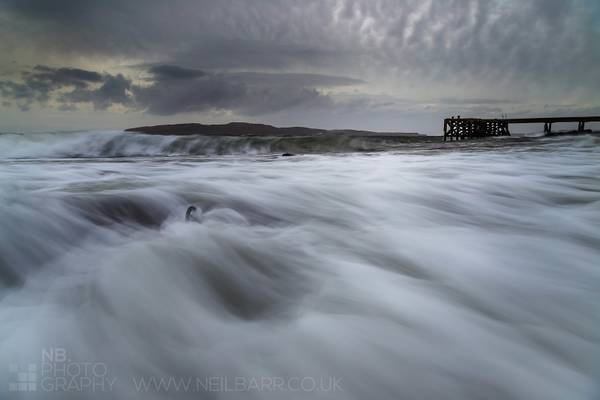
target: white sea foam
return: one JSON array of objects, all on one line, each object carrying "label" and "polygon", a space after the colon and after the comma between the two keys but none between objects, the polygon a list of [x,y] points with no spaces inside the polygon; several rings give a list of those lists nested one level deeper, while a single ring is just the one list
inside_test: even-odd
[{"label": "white sea foam", "polygon": [[[526,145],[448,144],[437,150],[290,157],[97,159],[75,160],[0,160],[0,382],[2,391],[19,378],[8,366],[38,364],[37,391],[8,393],[41,398],[229,398],[426,399],[449,398],[584,399],[597,397],[600,353],[600,149],[597,137],[543,139]],[[42,382],[41,355],[49,349],[65,350],[72,364],[102,363],[114,385],[93,391],[50,392],[57,379]],[[90,156],[92,138],[66,137],[69,143],[41,144],[1,150],[3,157],[68,156],[67,147]],[[191,387],[139,386],[140,379],[194,379]],[[235,392],[235,383],[267,378],[265,385]],[[196,205],[198,222],[184,222],[187,205]],[[281,377],[287,386],[274,388],[272,379]],[[174,138],[148,137],[166,145]],[[294,378],[304,379],[305,386],[296,390]],[[197,385],[213,377],[215,386]],[[335,378],[336,386],[318,384]],[[112,140],[121,133],[102,133]]]}]

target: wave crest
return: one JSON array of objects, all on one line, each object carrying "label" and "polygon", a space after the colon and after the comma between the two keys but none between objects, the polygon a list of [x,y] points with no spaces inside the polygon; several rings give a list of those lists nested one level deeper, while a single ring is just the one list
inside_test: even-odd
[{"label": "wave crest", "polygon": [[286,137],[212,136],[201,135],[175,136],[150,135],[110,131],[104,132],[52,133],[22,134],[0,134],[0,157],[5,158],[95,158],[173,156],[260,155],[290,153],[365,152],[391,150],[405,143],[427,140],[419,137],[372,137],[340,135],[334,134],[308,137],[304,136]]}]

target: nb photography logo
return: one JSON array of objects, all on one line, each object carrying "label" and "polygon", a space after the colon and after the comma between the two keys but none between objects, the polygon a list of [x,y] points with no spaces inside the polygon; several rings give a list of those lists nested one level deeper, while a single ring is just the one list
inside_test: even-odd
[{"label": "nb photography logo", "polygon": [[40,362],[23,365],[13,363],[9,365],[10,380],[8,384],[8,392],[90,392],[111,391],[117,379],[110,376],[106,364],[101,362],[76,361],[69,358],[65,348],[50,348],[42,350]]},{"label": "nb photography logo", "polygon": [[9,382],[8,387],[9,392],[16,392],[37,391],[37,364],[29,364],[24,368],[20,368],[19,364],[10,364],[9,369],[11,376],[14,380]]}]

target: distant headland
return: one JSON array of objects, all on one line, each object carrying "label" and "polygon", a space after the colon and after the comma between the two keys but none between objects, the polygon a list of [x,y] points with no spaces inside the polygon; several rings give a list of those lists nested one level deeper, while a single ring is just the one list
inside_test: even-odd
[{"label": "distant headland", "polygon": [[383,137],[406,136],[422,136],[418,133],[406,132],[380,132],[357,130],[331,130],[301,127],[276,127],[271,125],[239,122],[232,122],[225,124],[216,124],[212,125],[195,123],[147,126],[131,128],[124,130],[127,132],[140,133],[156,135],[200,135],[223,136],[303,136],[311,137],[329,134],[353,136],[372,136]]}]

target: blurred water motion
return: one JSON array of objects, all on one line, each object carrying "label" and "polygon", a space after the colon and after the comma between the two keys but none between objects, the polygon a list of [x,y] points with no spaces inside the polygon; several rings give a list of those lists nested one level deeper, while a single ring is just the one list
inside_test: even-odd
[{"label": "blurred water motion", "polygon": [[[596,137],[480,141],[445,147],[433,142],[399,145],[374,153],[308,154],[280,159],[274,152],[293,150],[286,147],[227,147],[228,151],[190,151],[168,146],[176,139],[99,133],[28,137],[0,135],[0,367],[1,382],[6,387],[19,377],[8,365],[38,365],[36,390],[8,393],[29,398],[190,398],[491,399],[581,399],[597,397],[600,353],[600,140]],[[44,382],[42,352],[52,348],[75,363],[102,363],[109,387],[64,392],[55,376]],[[192,386],[157,386],[138,379],[192,379]],[[188,205],[197,207],[195,223],[184,221]],[[248,381],[267,378],[271,386],[248,387]],[[210,377],[219,379],[215,391],[205,384]],[[273,387],[273,379],[283,379],[284,387]]]}]

